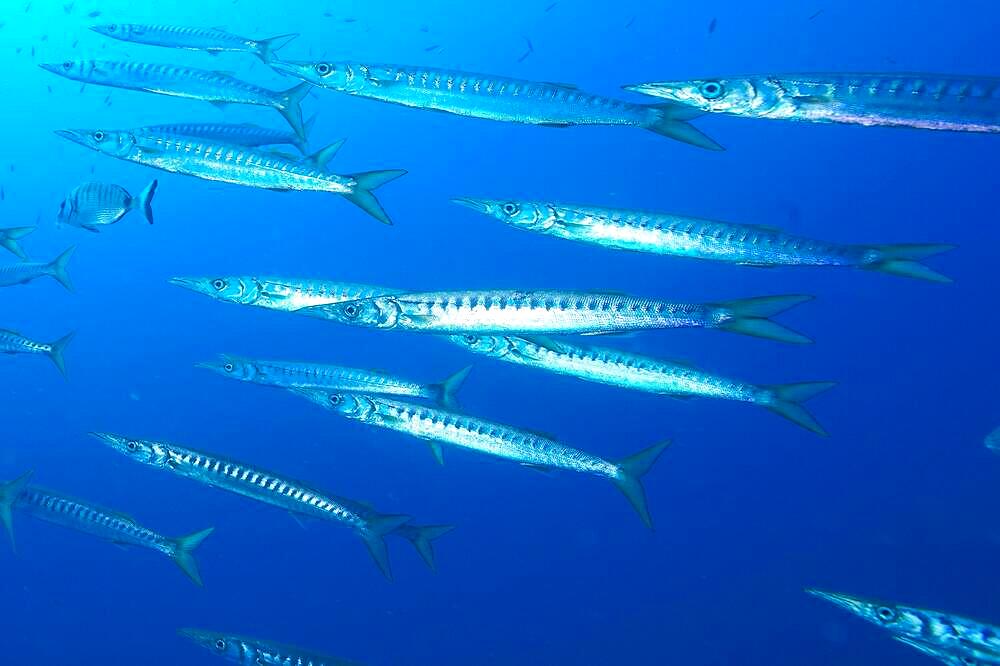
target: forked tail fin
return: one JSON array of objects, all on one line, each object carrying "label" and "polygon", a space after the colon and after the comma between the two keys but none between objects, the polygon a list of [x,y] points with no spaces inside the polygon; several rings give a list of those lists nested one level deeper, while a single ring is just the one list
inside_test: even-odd
[{"label": "forked tail fin", "polygon": [[299,36],[298,32],[276,36],[271,38],[261,40],[257,40],[257,46],[256,54],[265,63],[270,63],[273,57],[274,53],[282,48]]},{"label": "forked tail fin", "polygon": [[828,436],[827,432],[801,404],[817,395],[826,391],[835,386],[836,382],[806,382],[789,384],[764,386],[762,388],[770,392],[771,400],[760,404],[775,413],[810,431],[822,436]]},{"label": "forked tail fin", "polygon": [[393,579],[388,556],[388,552],[384,538],[388,534],[395,531],[410,520],[411,516],[401,515],[381,515],[368,520],[367,529],[359,532],[369,551],[383,575],[389,580]]},{"label": "forked tail fin", "polygon": [[26,486],[33,473],[30,471],[15,480],[0,485],[0,518],[9,536],[11,542],[12,550],[16,553],[16,545],[13,527],[13,508],[19,496]]},{"label": "forked tail fin", "polygon": [[290,125],[298,138],[302,140],[306,140],[306,131],[303,123],[301,107],[301,102],[313,87],[311,83],[304,82],[292,88],[277,94],[278,96],[274,103],[276,108]]},{"label": "forked tail fin", "polygon": [[653,529],[652,521],[648,509],[645,492],[640,480],[642,476],[646,474],[664,451],[672,442],[664,441],[617,462],[618,475],[611,479],[616,486],[625,496],[648,528]]},{"label": "forked tail fin", "polygon": [[933,270],[918,261],[953,250],[956,246],[944,244],[899,244],[895,245],[879,245],[866,247],[877,252],[879,256],[875,261],[860,266],[865,269],[905,277],[940,283],[952,283],[951,279]]},{"label": "forked tail fin", "polygon": [[36,227],[19,227],[17,228],[0,229],[0,245],[21,259],[26,259],[27,255],[17,241],[34,231]]},{"label": "forked tail fin", "polygon": [[406,174],[407,170],[382,170],[353,174],[349,176],[355,180],[355,186],[354,191],[343,196],[379,221],[390,226],[392,221],[374,195],[373,190]]},{"label": "forked tail fin", "polygon": [[66,370],[63,353],[67,345],[71,342],[75,335],[75,332],[71,332],[58,340],[50,344],[50,349],[46,354],[64,377],[66,377]]},{"label": "forked tail fin", "polygon": [[668,103],[648,106],[650,121],[645,125],[646,129],[663,136],[707,150],[716,151],[725,151],[724,147],[687,121],[702,114],[693,112],[689,109],[678,105]]},{"label": "forked tail fin", "polygon": [[75,250],[75,245],[66,250],[51,262],[47,267],[48,274],[56,280],[72,293],[74,288],[66,269],[69,260]]},{"label": "forked tail fin", "polygon": [[158,181],[154,179],[142,191],[137,198],[133,200],[133,207],[141,211],[147,221],[151,226],[153,223],[153,211],[151,205],[152,200],[158,185]]},{"label": "forked tail fin", "polygon": [[193,556],[193,552],[214,530],[214,528],[208,528],[190,535],[180,537],[175,540],[175,551],[173,558],[178,567],[194,582],[199,586],[203,585],[197,563]]},{"label": "forked tail fin", "polygon": [[430,525],[426,526],[410,525],[404,525],[396,532],[401,536],[409,541],[414,547],[422,559],[432,571],[437,571],[432,542],[453,530],[455,526],[451,525]]},{"label": "forked tail fin", "polygon": [[458,403],[456,394],[461,387],[471,371],[472,367],[471,365],[458,371],[439,384],[433,385],[433,391],[435,395],[435,401],[442,405],[443,407],[454,410],[458,409]]},{"label": "forked tail fin", "polygon": [[813,296],[801,295],[761,297],[719,303],[715,306],[722,309],[728,318],[716,326],[721,330],[793,344],[808,344],[813,341],[807,337],[770,320],[770,318],[805,302],[812,300]]}]

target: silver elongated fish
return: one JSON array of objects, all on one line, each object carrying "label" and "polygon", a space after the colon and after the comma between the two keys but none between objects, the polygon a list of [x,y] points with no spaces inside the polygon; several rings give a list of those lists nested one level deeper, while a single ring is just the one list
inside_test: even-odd
[{"label": "silver elongated fish", "polygon": [[369,298],[399,292],[388,288],[348,282],[266,276],[218,276],[214,277],[175,277],[170,279],[170,283],[210,297],[220,301],[274,310],[318,316],[323,314],[307,309],[315,306]]},{"label": "silver elongated fish", "polygon": [[142,547],[159,552],[171,558],[184,573],[200,587],[202,582],[193,552],[215,529],[209,528],[187,536],[176,538],[169,538],[141,525],[129,516],[43,489],[28,485],[31,472],[13,481],[0,485],[0,518],[7,530],[13,546],[14,540],[12,509],[17,509],[36,518],[71,529],[96,536],[117,544]]},{"label": "silver elongated fish", "polygon": [[14,331],[0,329],[0,353],[7,354],[39,354],[48,357],[65,378],[66,371],[63,353],[66,347],[74,337],[75,333],[71,333],[52,343],[43,343],[32,340]]},{"label": "silver elongated fish", "polygon": [[206,180],[279,191],[302,191],[325,192],[341,195],[384,224],[393,224],[372,191],[405,174],[406,170],[385,170],[343,175],[337,175],[314,163],[250,147],[225,144],[180,135],[143,133],[138,131],[88,130],[56,130],[59,136],[112,157]]},{"label": "silver elongated fish", "polygon": [[73,285],[66,270],[67,265],[76,247],[70,247],[49,263],[29,262],[25,261],[18,263],[0,266],[0,287],[25,284],[39,278],[47,276],[52,277],[68,290],[73,292]]},{"label": "silver elongated fish", "polygon": [[90,60],[79,60],[60,63],[48,63],[39,65],[48,71],[68,78],[86,83],[205,101],[218,106],[241,104],[271,107],[278,111],[301,139],[305,140],[305,129],[302,118],[301,103],[312,86],[306,83],[284,91],[272,91],[238,79],[226,73],[160,64]]},{"label": "silver elongated fish", "polygon": [[197,367],[212,370],[224,376],[246,382],[269,386],[287,388],[319,388],[332,391],[343,391],[426,399],[450,408],[457,408],[456,394],[471,371],[471,366],[463,368],[440,383],[423,384],[406,380],[382,371],[367,370],[335,365],[288,361],[253,359],[230,355],[221,355],[217,361],[197,363]]},{"label": "silver elongated fish", "polygon": [[205,51],[211,54],[227,52],[252,53],[266,63],[270,61],[274,52],[299,35],[295,34],[281,35],[266,39],[255,40],[232,34],[217,28],[201,28],[159,25],[125,24],[104,24],[91,26],[91,30],[115,39],[132,43],[183,49]]},{"label": "silver elongated fish", "polygon": [[779,385],[754,385],[703,371],[686,363],[658,359],[608,348],[575,345],[543,336],[497,336],[468,334],[451,336],[452,342],[475,353],[511,363],[545,370],[593,382],[657,394],[679,397],[703,397],[749,403],[763,407],[814,433],[825,436],[827,432],[800,403],[835,386],[832,382],[814,382]]},{"label": "silver elongated fish", "polygon": [[300,648],[270,641],[231,634],[197,629],[182,629],[177,633],[214,654],[230,661],[248,666],[361,666],[358,662],[308,652]]},{"label": "silver elongated fish", "polygon": [[953,651],[931,644],[921,642],[907,637],[898,636],[893,638],[898,642],[913,648],[926,655],[936,659],[949,666],[994,666],[1000,663],[1000,654],[985,653],[974,649],[958,649]]},{"label": "silver elongated fish", "polygon": [[255,147],[278,145],[293,145],[301,152],[306,153],[306,141],[315,117],[305,122],[304,127],[305,138],[301,138],[292,132],[274,129],[250,123],[229,124],[225,123],[182,123],[145,126],[134,131],[138,134],[167,135],[177,135],[210,140],[232,145]]},{"label": "silver elongated fish", "polygon": [[247,464],[208,453],[164,442],[133,439],[109,433],[91,433],[98,439],[126,457],[151,467],[168,470],[178,475],[251,499],[283,509],[293,514],[335,522],[352,528],[365,543],[372,557],[386,578],[392,579],[387,550],[383,537],[410,520],[410,516],[381,514],[371,510],[360,510],[361,504],[356,502],[348,504],[335,497],[295,480]]},{"label": "silver elongated fish", "polygon": [[914,73],[808,73],[802,74],[767,75],[657,82],[625,86],[626,90],[642,93],[687,106],[697,112],[797,121],[971,132],[1000,133],[1000,78]]},{"label": "silver elongated fish", "polygon": [[22,260],[27,259],[27,255],[21,247],[18,241],[34,231],[36,227],[15,227],[13,228],[0,228],[0,246],[6,249]]},{"label": "silver elongated fish", "polygon": [[669,442],[660,443],[622,460],[613,462],[564,445],[550,437],[457,413],[395,400],[380,396],[297,388],[291,391],[337,414],[369,425],[404,433],[428,443],[438,462],[443,462],[441,443],[471,450],[540,470],[563,470],[587,474],[608,479],[623,493],[647,527],[653,528],[640,478],[648,472]]},{"label": "silver elongated fish", "polygon": [[452,201],[518,228],[569,240],[584,242],[610,248],[655,254],[679,256],[753,266],[828,266],[851,267],[938,282],[951,282],[948,278],[921,264],[918,260],[951,250],[954,246],[935,244],[858,245],[839,244],[792,235],[771,227],[735,224],[668,214],[570,204],[565,205],[545,202],[459,198]]},{"label": "silver elongated fish", "polygon": [[718,303],[697,304],[668,302],[613,293],[589,292],[495,290],[413,293],[390,295],[311,307],[317,315],[346,324],[372,328],[448,334],[480,333],[485,334],[605,334],[653,329],[696,327],[717,329],[790,343],[805,344],[812,340],[768,319],[813,298],[799,295],[764,297]]},{"label": "silver elongated fish", "polygon": [[809,589],[808,592],[882,628],[896,639],[907,639],[960,654],[973,656],[985,654],[993,656],[993,663],[1000,663],[1000,627],[957,615],[899,604]]},{"label": "silver elongated fish", "polygon": [[353,95],[409,107],[440,111],[467,117],[553,127],[588,125],[626,126],[637,127],[708,150],[723,150],[719,144],[686,122],[701,113],[692,113],[685,106],[670,104],[642,105],[584,92],[572,85],[529,81],[476,73],[401,65],[336,62],[298,62],[271,60],[270,67],[322,87]]},{"label": "silver elongated fish", "polygon": [[984,443],[987,448],[996,453],[1000,453],[1000,427],[998,427],[989,434],[985,439]]},{"label": "silver elongated fish", "polygon": [[117,223],[128,213],[134,210],[140,210],[149,224],[153,224],[153,214],[151,203],[157,187],[157,181],[153,180],[137,197],[131,196],[128,191],[116,184],[93,182],[85,183],[74,188],[60,206],[58,218],[61,223],[82,228],[94,232],[99,232],[101,227]]}]

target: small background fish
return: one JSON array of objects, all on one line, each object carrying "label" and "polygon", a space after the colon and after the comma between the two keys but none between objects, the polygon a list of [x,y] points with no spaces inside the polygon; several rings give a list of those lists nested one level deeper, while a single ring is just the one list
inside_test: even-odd
[{"label": "small background fish", "polygon": [[75,187],[60,205],[58,219],[61,223],[96,232],[103,226],[108,226],[116,223],[132,210],[140,210],[149,224],[153,224],[152,200],[158,184],[156,180],[152,180],[136,198],[119,185],[109,183],[89,182]]}]

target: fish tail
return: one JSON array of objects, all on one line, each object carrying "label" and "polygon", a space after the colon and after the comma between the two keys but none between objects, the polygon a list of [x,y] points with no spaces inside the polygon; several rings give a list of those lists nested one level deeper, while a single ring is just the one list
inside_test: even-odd
[{"label": "fish tail", "polygon": [[17,241],[34,231],[36,227],[19,227],[6,229],[0,232],[0,245],[21,259],[26,259],[27,255]]},{"label": "fish tail", "polygon": [[645,492],[640,480],[651,468],[666,448],[672,443],[668,440],[652,446],[622,460],[617,463],[617,476],[611,479],[617,488],[622,492],[648,528],[653,529],[652,522],[648,509]]},{"label": "fish tail", "polygon": [[725,151],[724,147],[687,121],[700,114],[693,114],[690,109],[671,104],[659,104],[647,106],[649,118],[645,128],[660,135],[707,150],[716,151]]},{"label": "fish tail", "polygon": [[458,408],[458,404],[456,394],[461,387],[471,371],[472,367],[471,365],[458,371],[440,383],[433,385],[434,391],[436,401],[444,407],[454,410]]},{"label": "fish tail", "polygon": [[65,349],[75,336],[76,332],[71,332],[58,340],[50,344],[50,349],[46,354],[64,377],[66,377],[66,368],[63,353]]},{"label": "fish tail", "polygon": [[268,39],[258,40],[258,47],[256,54],[266,64],[271,62],[275,52],[282,48],[299,36],[299,33],[291,33],[276,36]]},{"label": "fish tail", "polygon": [[369,520],[366,529],[360,533],[372,557],[384,576],[391,581],[393,578],[389,561],[388,552],[384,537],[397,529],[410,520],[410,516],[402,515],[380,515]]},{"label": "fish tail", "polygon": [[311,83],[305,82],[278,94],[275,106],[292,128],[298,138],[302,140],[306,140],[306,132],[302,118],[301,102],[313,86]]},{"label": "fish tail", "polygon": [[373,190],[406,174],[407,170],[388,170],[364,172],[350,175],[355,181],[354,191],[343,196],[369,214],[384,224],[392,225],[391,220],[374,195]]},{"label": "fish tail", "polygon": [[418,526],[414,525],[400,535],[405,538],[412,544],[422,559],[432,571],[436,571],[436,565],[432,542],[438,538],[452,531],[456,527],[453,525],[438,525]]},{"label": "fish tail", "polygon": [[69,260],[75,250],[75,246],[71,246],[56,258],[47,266],[48,274],[65,287],[68,291],[73,292],[74,288],[66,269]]},{"label": "fish tail", "polygon": [[303,129],[303,137],[298,138],[295,144],[296,148],[304,155],[308,154],[308,140],[315,125],[318,114],[314,114],[304,122]]},{"label": "fish tail", "polygon": [[192,552],[215,530],[211,527],[195,533],[175,539],[175,552],[173,556],[174,561],[181,570],[195,583],[199,586],[203,585],[197,563]]},{"label": "fish tail", "polygon": [[309,163],[320,169],[326,170],[330,161],[334,158],[347,139],[340,139],[317,151],[307,156],[304,161]]},{"label": "fish tail", "polygon": [[774,316],[805,302],[812,300],[813,296],[801,295],[790,295],[752,298],[721,303],[716,306],[726,312],[730,318],[717,326],[719,329],[740,334],[794,344],[809,344],[813,341],[805,336],[770,320]]},{"label": "fish tail", "polygon": [[0,518],[9,536],[11,542],[12,550],[16,553],[16,544],[14,535],[12,510],[17,499],[26,486],[33,473],[34,472],[30,471],[20,477],[12,481],[6,483],[0,484]]},{"label": "fish tail", "polygon": [[825,437],[829,434],[801,404],[817,395],[834,387],[836,382],[804,382],[798,383],[765,386],[761,387],[770,393],[771,399],[770,403],[759,403],[771,411],[812,432]]},{"label": "fish tail", "polygon": [[940,283],[952,283],[951,279],[922,264],[919,260],[938,255],[952,250],[956,246],[944,244],[898,244],[894,245],[884,245],[866,246],[880,255],[874,262],[862,265],[864,269],[917,279]]},{"label": "fish tail", "polygon": [[153,212],[151,204],[158,185],[158,181],[154,179],[142,191],[137,198],[132,200],[132,207],[136,209],[140,209],[148,222],[151,226],[154,221],[153,216]]}]

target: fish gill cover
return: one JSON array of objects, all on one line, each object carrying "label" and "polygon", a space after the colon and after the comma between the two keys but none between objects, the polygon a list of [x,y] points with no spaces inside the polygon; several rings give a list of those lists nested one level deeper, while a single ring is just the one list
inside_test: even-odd
[{"label": "fish gill cover", "polygon": [[5,663],[116,664],[706,664],[999,664],[998,381],[994,141],[1000,125],[996,8],[930,2],[724,4],[518,0],[511,3],[210,0],[161,4],[98,0],[23,0],[0,7],[0,50],[6,106],[0,178],[0,353],[4,417],[0,422],[0,515],[12,547],[1,551]]}]

